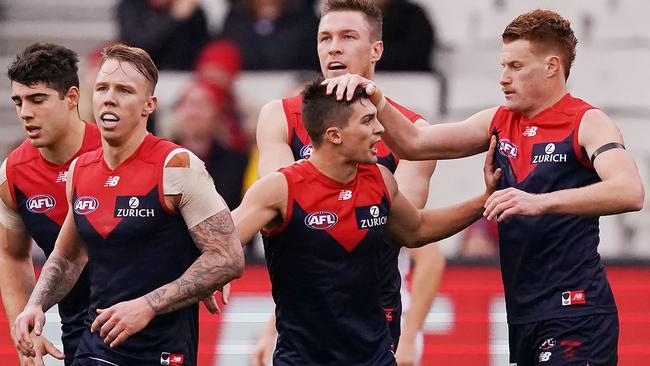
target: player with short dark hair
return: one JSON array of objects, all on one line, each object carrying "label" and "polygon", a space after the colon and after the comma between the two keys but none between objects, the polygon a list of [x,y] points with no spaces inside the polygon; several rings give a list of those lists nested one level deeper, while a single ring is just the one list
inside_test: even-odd
[{"label": "player with short dark hair", "polygon": [[[445,259],[438,246],[425,246],[421,248],[411,248],[401,253],[394,245],[386,244],[382,253],[381,303],[384,308],[400,363],[404,359],[418,359],[417,339],[422,337],[421,329],[442,277]],[[374,77],[376,64],[380,62],[383,51],[383,44],[381,40],[382,18],[380,9],[370,0],[329,0],[324,3],[317,36],[317,49],[323,77],[333,77],[350,73],[358,73],[369,79]],[[311,140],[303,124],[302,113],[302,95],[268,102],[261,110],[257,127],[257,143],[260,153],[258,173],[262,177],[290,164],[297,160],[309,158],[313,148]],[[394,173],[405,196],[418,208],[424,207],[428,197],[430,179],[436,162],[411,162],[399,159],[381,142],[376,145],[378,152],[378,161]],[[413,291],[409,309],[405,309],[405,325],[401,325],[402,311],[401,290],[407,290],[397,264],[411,261],[411,257],[415,262],[411,283]],[[274,329],[267,326],[254,352],[252,361],[254,365],[263,365],[269,354],[274,337],[270,334]],[[389,100],[409,121],[419,126],[429,125],[422,116]]]},{"label": "player with short dark hair", "polygon": [[384,237],[391,235],[395,242],[414,247],[442,239],[459,231],[480,217],[484,200],[492,191],[500,173],[491,170],[491,157],[486,161],[485,174],[487,193],[457,206],[440,209],[418,210],[399,192],[395,178],[388,169],[378,163],[378,145],[383,128],[377,119],[377,109],[366,97],[364,88],[357,89],[350,102],[336,102],[319,80],[305,88],[302,113],[305,126],[315,144],[311,157],[262,178],[249,189],[233,215],[242,242],[249,240],[258,230],[263,229],[265,252],[276,309],[278,339],[273,358],[273,365],[397,365],[391,346],[393,342],[380,300],[383,262],[380,255],[384,248]]},{"label": "player with short dark hair", "polygon": [[146,130],[147,118],[157,107],[157,99],[153,94],[157,78],[157,69],[147,53],[140,49],[118,44],[106,47],[94,85],[93,109],[102,139],[102,149],[80,156],[71,164],[67,190],[70,207],[53,252],[47,262],[25,309],[16,319],[14,330],[19,350],[27,356],[31,351],[30,331],[40,332],[45,321],[43,312],[64,296],[75,283],[83,266],[88,262],[91,268],[89,318],[74,360],[73,366],[102,365],[196,364],[198,345],[198,300],[211,296],[214,291],[243,273],[243,254],[228,208],[216,191],[213,182],[203,164],[196,156],[172,143],[149,134]]},{"label": "player with short dark hair", "polygon": [[[0,220],[6,235],[0,235],[0,284],[4,306],[11,325],[24,307],[35,284],[34,272],[31,255],[31,237],[47,256],[52,253],[56,239],[69,209],[65,201],[65,186],[71,161],[82,154],[100,148],[101,142],[97,127],[81,120],[78,113],[79,93],[78,58],[75,52],[62,46],[49,43],[35,43],[25,48],[10,64],[7,74],[11,82],[11,97],[16,107],[16,112],[27,134],[27,139],[16,149],[11,152],[0,168]],[[62,325],[62,338],[66,365],[70,365],[84,329],[89,295],[88,271],[84,269],[76,285],[58,304]],[[49,354],[57,358],[64,358],[63,354],[44,338],[32,334],[34,345],[34,355],[39,361],[43,356]],[[34,361],[21,356],[21,364],[32,365]]]},{"label": "player with short dark hair", "polygon": [[441,124],[417,130],[391,106],[385,103],[381,90],[371,81],[358,76],[327,81],[329,90],[340,98],[349,97],[358,85],[365,85],[374,104],[386,106],[378,115],[387,130],[385,140],[399,155],[412,159],[439,159],[470,155],[486,150],[492,135],[499,139],[495,162],[504,172],[499,188],[486,202],[484,216],[499,223],[500,259],[508,316],[511,364],[519,365],[571,365],[576,364],[615,365],[617,361],[618,322],[616,304],[597,250],[599,239],[598,216],[639,210],[643,207],[644,189],[634,161],[623,145],[623,138],[616,124],[601,110],[567,93],[566,83],[575,54],[576,38],[568,21],[553,11],[538,9],[518,16],[504,29],[501,55],[502,73],[499,83],[505,95],[506,105],[484,110],[459,123]]}]

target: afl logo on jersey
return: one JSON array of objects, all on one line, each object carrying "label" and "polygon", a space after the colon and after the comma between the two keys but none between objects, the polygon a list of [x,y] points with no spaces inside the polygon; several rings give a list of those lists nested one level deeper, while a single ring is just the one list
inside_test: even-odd
[{"label": "afl logo on jersey", "polygon": [[56,200],[52,196],[45,194],[40,194],[30,197],[26,202],[26,207],[30,212],[38,214],[47,212],[54,208],[56,204]]},{"label": "afl logo on jersey", "polygon": [[312,229],[321,230],[327,229],[333,226],[338,222],[338,218],[336,214],[330,211],[320,211],[309,214],[304,221],[306,226]]},{"label": "afl logo on jersey", "polygon": [[518,153],[518,148],[514,143],[507,139],[500,139],[498,145],[498,150],[500,154],[506,157],[511,158],[516,158]]},{"label": "afl logo on jersey", "polygon": [[99,205],[99,201],[95,197],[89,196],[84,196],[77,198],[74,204],[74,212],[79,215],[85,215],[89,214],[93,212],[97,209]]},{"label": "afl logo on jersey", "polygon": [[309,159],[312,154],[313,150],[313,146],[310,144],[303,146],[300,151],[300,154],[301,158],[305,159]]}]

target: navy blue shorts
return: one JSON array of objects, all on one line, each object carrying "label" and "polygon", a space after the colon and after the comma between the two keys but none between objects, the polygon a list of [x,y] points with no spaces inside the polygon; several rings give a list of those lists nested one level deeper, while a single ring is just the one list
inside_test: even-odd
[{"label": "navy blue shorts", "polygon": [[618,359],[617,352],[619,325],[617,314],[599,314],[587,316],[555,319],[520,325],[509,325],[510,364],[518,366],[612,366],[617,364]]}]

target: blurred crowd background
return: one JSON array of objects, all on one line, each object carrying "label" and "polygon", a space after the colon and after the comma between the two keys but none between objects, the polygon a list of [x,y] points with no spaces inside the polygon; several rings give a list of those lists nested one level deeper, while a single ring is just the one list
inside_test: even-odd
[{"label": "blurred crowd background", "polygon": [[[93,121],[89,100],[102,46],[117,41],[147,49],[162,72],[156,92],[162,104],[149,126],[151,131],[186,146],[204,160],[219,190],[232,209],[238,205],[242,192],[256,179],[254,131],[260,107],[269,100],[298,93],[303,83],[319,75],[315,36],[318,24],[319,0],[3,0],[0,4],[0,65],[4,70],[16,53],[31,42],[57,42],[73,49],[81,56],[82,118]],[[460,120],[483,108],[503,103],[498,83],[500,35],[505,25],[519,13],[538,7],[554,9],[570,20],[579,40],[577,58],[568,83],[571,93],[605,110],[621,126],[628,148],[636,159],[647,188],[650,184],[650,145],[645,137],[650,130],[650,29],[644,21],[650,5],[633,0],[547,1],[517,0],[375,0],[383,8],[385,53],[378,65],[377,81],[394,100],[422,114],[431,124]],[[605,259],[650,262],[650,210],[647,206],[642,212],[603,218],[601,252]],[[481,156],[440,163],[432,179],[429,205],[448,205],[482,190]],[[492,223],[481,221],[462,233],[443,242],[442,248],[449,259],[496,261],[496,230]],[[10,82],[0,82],[0,158],[25,137],[10,98]],[[261,261],[259,246],[252,245],[247,259],[252,262]]]}]

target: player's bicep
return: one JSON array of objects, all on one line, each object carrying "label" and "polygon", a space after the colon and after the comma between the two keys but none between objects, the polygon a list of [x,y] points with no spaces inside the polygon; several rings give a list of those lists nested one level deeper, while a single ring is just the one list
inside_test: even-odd
[{"label": "player's bicep", "polygon": [[287,138],[287,122],[283,110],[282,101],[273,101],[264,106],[260,112],[256,133],[256,140],[259,151],[258,174],[261,177],[273,172],[280,168],[288,166],[294,162],[293,154],[288,144]]},{"label": "player's bicep", "polygon": [[7,180],[6,167],[7,160],[5,159],[0,167],[0,222],[5,228],[22,231],[26,230],[24,223],[12,199],[10,191],[9,184]]},{"label": "player's bicep", "polygon": [[203,162],[194,154],[185,149],[177,149],[170,153],[166,160],[163,175],[163,192],[165,197],[172,200],[174,208],[180,212],[188,228],[192,228],[199,223],[228,208],[224,200],[217,192],[212,178],[207,171]]},{"label": "player's bicep", "polygon": [[623,137],[619,129],[613,121],[603,112],[599,110],[594,109],[588,111],[584,114],[583,119],[578,132],[579,145],[584,149],[587,155],[592,161],[594,167],[601,180],[613,179],[617,177],[621,177],[640,181],[636,165],[631,155],[625,150]]},{"label": "player's bicep", "polygon": [[254,184],[245,194],[241,204],[238,208],[233,211],[233,217],[242,242],[248,242],[259,231],[264,228],[272,230],[275,225],[279,224],[286,213],[286,209],[288,193],[288,186],[286,179],[282,173],[275,172],[262,178]]}]

